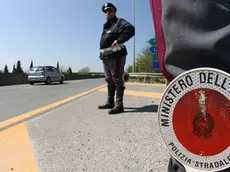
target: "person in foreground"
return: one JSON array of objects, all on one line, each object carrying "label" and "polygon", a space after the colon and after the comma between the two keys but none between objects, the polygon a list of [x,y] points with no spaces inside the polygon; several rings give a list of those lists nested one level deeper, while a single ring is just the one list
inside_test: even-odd
[{"label": "person in foreground", "polygon": [[[202,67],[210,67],[222,70],[230,74],[230,0],[155,0],[150,0],[150,5],[154,23],[158,50],[158,59],[160,64],[161,70],[167,79],[171,81],[180,74],[191,69]],[[169,159],[168,172],[186,172],[185,167],[172,157]],[[230,172],[230,168],[221,171],[224,172]]]},{"label": "person in foreground", "polygon": [[[107,3],[102,6],[102,10],[104,14],[107,21],[103,26],[103,31],[101,36],[100,45],[100,58],[103,62],[104,71],[105,75],[105,79],[107,83],[108,95],[107,102],[104,104],[99,106],[98,109],[110,109],[108,113],[111,114],[115,114],[119,113],[124,112],[123,101],[124,89],[125,89],[123,77],[124,71],[124,67],[126,62],[127,50],[124,44],[126,42],[135,35],[135,30],[134,26],[129,23],[129,22],[122,18],[118,18],[116,15],[117,8],[111,3]],[[116,91],[116,105],[114,99],[115,93]]]}]

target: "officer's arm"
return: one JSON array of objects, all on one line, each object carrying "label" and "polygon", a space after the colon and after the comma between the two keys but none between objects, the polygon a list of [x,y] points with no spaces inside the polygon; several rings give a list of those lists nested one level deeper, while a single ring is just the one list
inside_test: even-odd
[{"label": "officer's arm", "polygon": [[124,20],[121,22],[121,24],[119,29],[120,35],[117,40],[118,43],[124,43],[134,36],[135,34],[135,29],[133,25],[128,22]]}]

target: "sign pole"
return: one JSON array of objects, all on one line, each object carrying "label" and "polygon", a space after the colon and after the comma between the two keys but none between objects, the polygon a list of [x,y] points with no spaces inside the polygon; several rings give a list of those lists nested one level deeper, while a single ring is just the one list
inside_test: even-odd
[{"label": "sign pole", "polygon": [[[133,41],[133,65],[132,72],[135,73],[135,36],[134,34]],[[133,25],[135,28],[135,0],[132,0],[132,5],[133,9],[132,7],[133,17]]]}]

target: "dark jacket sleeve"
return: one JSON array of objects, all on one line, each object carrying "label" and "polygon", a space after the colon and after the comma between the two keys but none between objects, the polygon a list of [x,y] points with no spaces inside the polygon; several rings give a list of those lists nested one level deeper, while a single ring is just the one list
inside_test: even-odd
[{"label": "dark jacket sleeve", "polygon": [[230,0],[150,0],[151,9],[155,28],[154,30],[156,34],[158,59],[162,72],[170,81],[182,73],[195,68],[204,67],[210,67],[222,70],[230,74],[230,6]]},{"label": "dark jacket sleeve", "polygon": [[127,21],[123,19],[121,19],[120,27],[119,28],[119,32],[120,34],[117,40],[118,43],[124,43],[128,41],[130,39],[135,35],[135,30],[134,26]]}]

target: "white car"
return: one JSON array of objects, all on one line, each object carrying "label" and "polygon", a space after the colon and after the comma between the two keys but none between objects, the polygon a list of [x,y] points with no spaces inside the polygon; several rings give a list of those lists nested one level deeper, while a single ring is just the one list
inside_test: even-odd
[{"label": "white car", "polygon": [[44,82],[46,84],[50,84],[52,82],[60,82],[62,85],[65,79],[65,76],[56,68],[52,66],[34,66],[36,67],[31,68],[28,73],[28,81],[32,86],[35,83],[40,83]]}]

